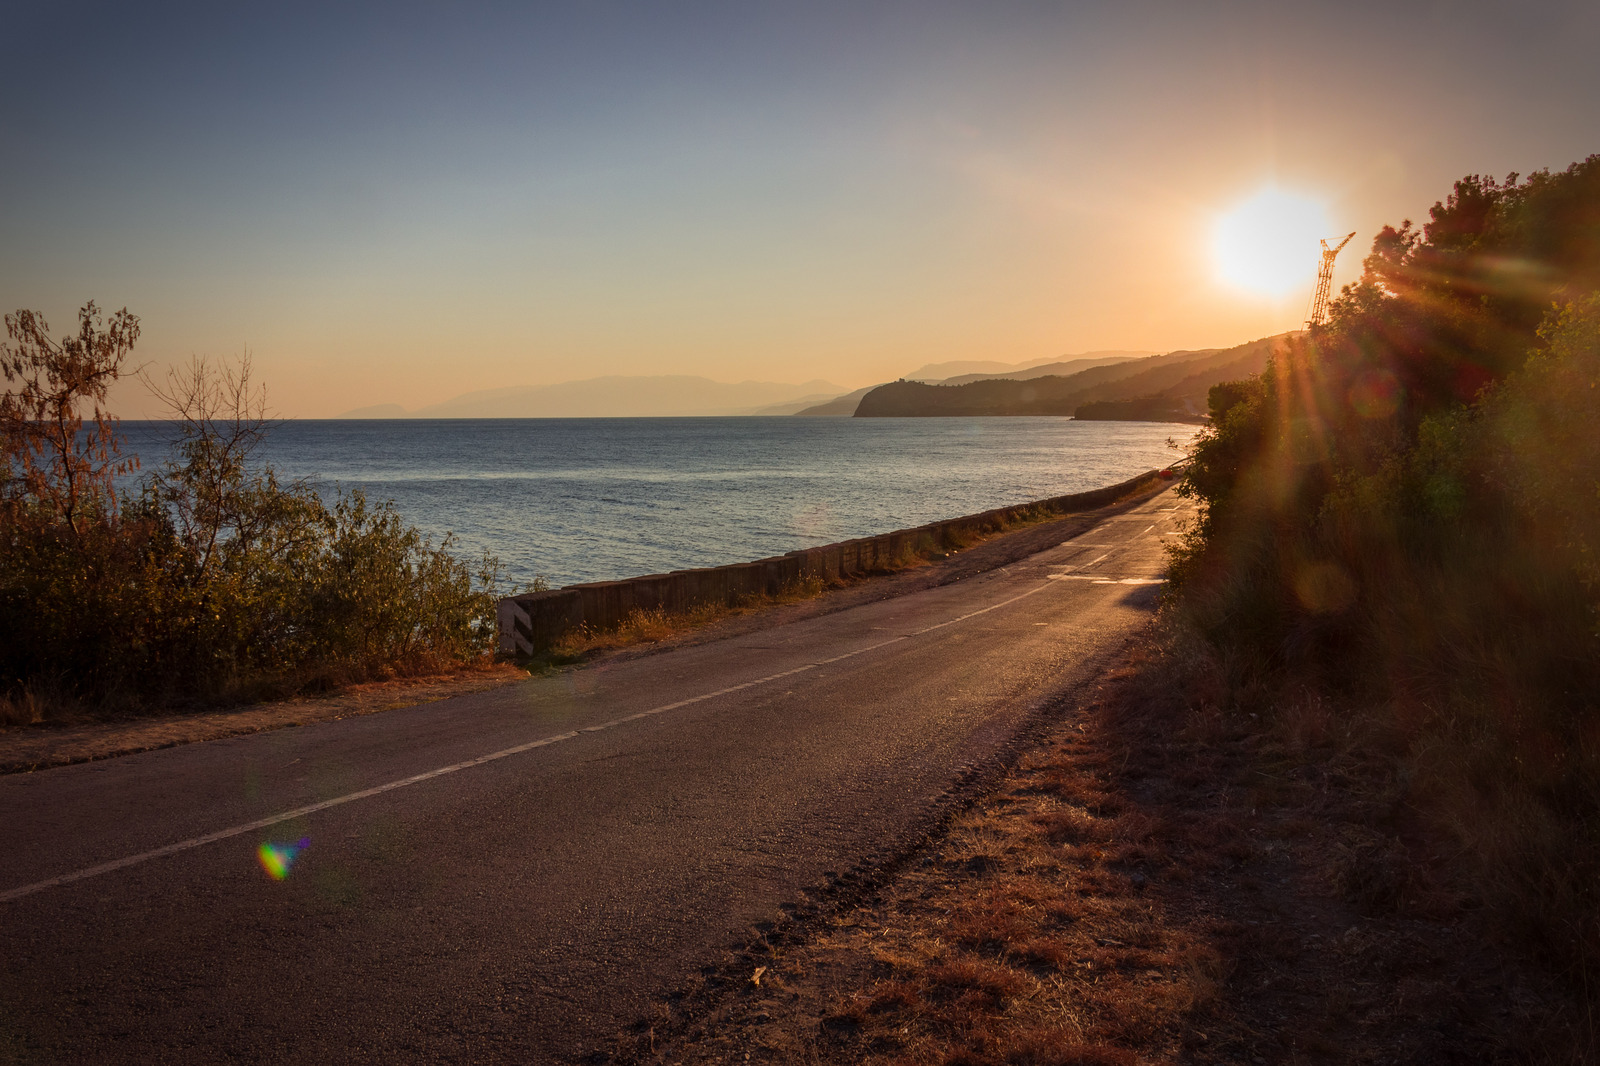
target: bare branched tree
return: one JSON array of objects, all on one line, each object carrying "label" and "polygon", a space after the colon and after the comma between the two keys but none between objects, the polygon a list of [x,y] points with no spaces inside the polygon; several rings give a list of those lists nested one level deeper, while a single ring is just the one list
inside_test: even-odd
[{"label": "bare branched tree", "polygon": [[199,574],[206,575],[221,548],[247,553],[269,530],[279,533],[300,525],[287,511],[309,500],[301,482],[281,487],[270,467],[253,461],[274,422],[268,412],[265,388],[253,383],[251,359],[247,351],[236,363],[215,363],[197,355],[186,365],[169,369],[164,382],[146,382],[164,404],[174,427],[173,455],[151,479],[151,485],[182,540],[197,549]]},{"label": "bare branched tree", "polygon": [[[51,341],[47,320],[35,311],[21,310],[4,317],[9,342],[0,345],[0,368],[9,384],[0,400],[0,501],[14,520],[23,509],[38,508],[46,521],[63,523],[74,536],[81,534],[87,513],[116,514],[115,476],[138,468],[137,457],[121,457],[115,419],[104,407],[108,389],[123,373],[123,363],[139,336],[139,319],[123,308],[106,327],[93,300],[80,309],[78,336]],[[84,430],[86,412],[91,426]]]}]

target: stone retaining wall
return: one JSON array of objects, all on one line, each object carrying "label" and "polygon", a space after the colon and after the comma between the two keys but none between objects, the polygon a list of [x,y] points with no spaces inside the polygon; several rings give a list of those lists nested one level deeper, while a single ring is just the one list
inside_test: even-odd
[{"label": "stone retaining wall", "polygon": [[529,655],[549,649],[563,634],[584,624],[596,632],[614,628],[635,610],[685,611],[709,603],[733,605],[743,598],[763,594],[774,595],[812,576],[830,582],[849,577],[893,570],[920,555],[964,545],[980,535],[1000,530],[1018,519],[1040,514],[1063,515],[1104,506],[1153,484],[1162,474],[1152,470],[1122,483],[1095,490],[1006,507],[890,533],[801,550],[752,562],[678,571],[614,581],[588,583],[505,598],[498,603],[499,646],[506,654]]}]

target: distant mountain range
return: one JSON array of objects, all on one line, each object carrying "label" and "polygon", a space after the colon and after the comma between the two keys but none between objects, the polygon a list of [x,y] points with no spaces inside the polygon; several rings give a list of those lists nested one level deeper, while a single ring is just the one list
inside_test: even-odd
[{"label": "distant mountain range", "polygon": [[849,417],[853,416],[861,399],[868,393],[879,386],[867,386],[821,404],[806,407],[793,413],[801,417]]},{"label": "distant mountain range", "polygon": [[1067,362],[1110,362],[1159,354],[1152,351],[1103,350],[1056,357],[1048,357],[1017,363],[1004,363],[996,361],[961,360],[926,365],[906,375],[904,379],[932,383],[962,383],[958,379],[974,380],[991,378],[1039,376],[1046,373],[1054,373],[1051,367]]},{"label": "distant mountain range", "polygon": [[[906,379],[932,384],[959,385],[974,381],[999,379],[1024,380],[1046,376],[1064,376],[1095,367],[1115,364],[1157,355],[1149,351],[1097,351],[1056,359],[1014,365],[998,372],[986,370],[962,371],[939,378],[910,375]],[[971,364],[950,363],[935,365],[925,369],[962,366]]]},{"label": "distant mountain range", "polygon": [[[1180,351],[1134,359],[1119,359],[1064,374],[1049,373],[1023,378],[952,379],[938,385],[904,379],[869,390],[857,404],[855,417],[999,415],[1073,415],[1086,418],[1199,421],[1205,411],[1208,390],[1215,384],[1258,374],[1295,333],[1286,333],[1226,349]],[[1078,359],[1059,365],[1069,369]]]},{"label": "distant mountain range", "polygon": [[994,414],[1047,414],[1142,420],[1195,420],[1205,408],[1205,393],[1215,382],[1256,374],[1289,334],[1232,348],[1156,353],[1112,349],[1020,363],[970,360],[927,364],[900,381],[850,391],[821,379],[795,384],[751,381],[726,383],[692,375],[606,376],[549,385],[505,387],[471,392],[410,411],[394,403],[345,411],[340,418],[462,418],[723,416],[740,415],[821,417]]},{"label": "distant mountain range", "polygon": [[[1051,374],[1073,373],[1099,366],[1113,364],[1156,354],[1151,352],[1125,351],[1095,351],[1068,356],[1011,364],[992,361],[955,361],[926,365],[907,375],[905,380],[944,385],[961,384],[976,380],[1011,379],[1019,380]],[[802,417],[848,417],[854,415],[862,398],[879,386],[868,386],[824,403],[792,412]]]},{"label": "distant mountain range", "polygon": [[549,385],[509,387],[470,392],[443,402],[409,411],[395,404],[361,408],[339,415],[343,418],[504,418],[549,417],[710,416],[792,413],[772,410],[776,405],[798,409],[832,399],[844,391],[842,387],[823,380],[794,384],[749,381],[730,384],[696,376],[674,375],[666,376],[608,376]]}]

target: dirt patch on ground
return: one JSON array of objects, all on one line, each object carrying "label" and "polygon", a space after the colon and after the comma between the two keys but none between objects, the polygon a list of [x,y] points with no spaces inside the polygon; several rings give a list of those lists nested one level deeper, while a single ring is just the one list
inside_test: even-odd
[{"label": "dirt patch on ground", "polygon": [[1143,1063],[1451,1063],[1584,1061],[1587,1021],[1571,994],[1509,944],[1494,944],[1471,900],[1447,893],[1427,876],[1427,840],[1399,842],[1374,829],[1377,800],[1330,731],[1288,744],[1243,714],[1202,713],[1174,681],[1160,640],[1149,634],[1089,700],[932,845],[905,861],[882,888],[803,929],[761,938],[661,1004],[656,1019],[621,1040],[619,1060],[656,1063],[940,1063],[969,1066]]},{"label": "dirt patch on ground", "polygon": [[496,664],[447,674],[358,684],[324,696],[303,697],[207,713],[143,717],[119,721],[58,722],[0,730],[0,773],[24,772],[225,737],[401,708],[484,690],[529,677],[527,671],[509,664]]}]

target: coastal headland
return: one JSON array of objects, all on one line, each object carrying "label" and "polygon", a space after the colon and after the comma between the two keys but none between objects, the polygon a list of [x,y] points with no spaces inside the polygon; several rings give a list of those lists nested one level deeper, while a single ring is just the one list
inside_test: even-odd
[{"label": "coastal headland", "polygon": [[894,417],[1048,415],[1166,421],[1199,421],[1205,412],[1209,390],[1215,385],[1260,374],[1274,354],[1281,353],[1296,333],[1290,332],[1229,348],[1173,352],[1090,367],[1064,375],[1053,374],[1025,379],[991,378],[936,384],[904,380],[882,385],[864,394],[854,412],[856,417]]}]

